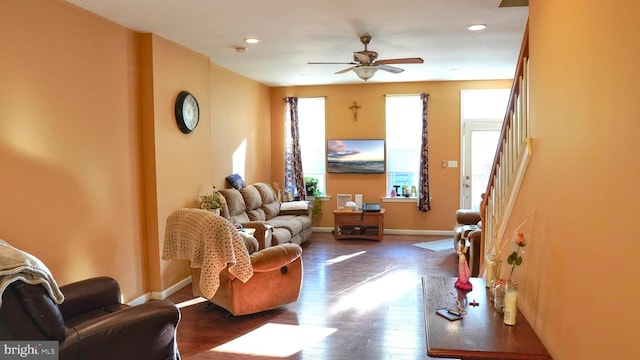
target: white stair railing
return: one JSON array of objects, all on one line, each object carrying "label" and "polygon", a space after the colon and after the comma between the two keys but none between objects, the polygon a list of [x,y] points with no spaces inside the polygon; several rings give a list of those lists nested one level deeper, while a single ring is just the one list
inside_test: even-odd
[{"label": "white stair railing", "polygon": [[487,188],[481,207],[482,229],[481,252],[484,256],[480,261],[482,265],[488,254],[495,254],[500,252],[499,245],[505,234],[507,224],[530,158],[532,153],[532,142],[529,131],[529,108],[528,69],[529,65],[528,32],[528,25],[527,25],[511,92],[509,102],[501,132],[500,139]]}]

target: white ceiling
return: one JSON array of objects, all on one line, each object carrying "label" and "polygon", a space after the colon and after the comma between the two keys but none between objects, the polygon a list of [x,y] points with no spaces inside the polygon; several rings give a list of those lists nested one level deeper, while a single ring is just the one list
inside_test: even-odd
[{"label": "white ceiling", "polygon": [[[528,7],[499,7],[502,0],[216,0],[66,0],[128,28],[144,33],[152,33],[208,56],[211,62],[237,73],[270,86],[362,83],[352,71],[342,74],[334,74],[350,65],[311,65],[306,62],[352,62],[352,53],[363,49],[358,36],[369,33],[373,38],[368,50],[378,51],[380,59],[419,57],[424,58],[424,64],[393,65],[405,69],[404,73],[396,74],[379,71],[367,82],[389,82],[457,80],[506,79],[513,77],[516,63],[528,15]],[[488,29],[478,32],[472,32],[466,29],[469,24],[485,23]],[[262,41],[255,45],[244,44],[245,37],[257,37]],[[236,52],[235,47],[247,47],[247,52]]]}]

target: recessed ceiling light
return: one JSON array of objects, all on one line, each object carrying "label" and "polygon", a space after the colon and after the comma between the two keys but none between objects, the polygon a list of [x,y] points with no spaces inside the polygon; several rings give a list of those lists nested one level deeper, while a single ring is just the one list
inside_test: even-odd
[{"label": "recessed ceiling light", "polygon": [[248,37],[250,38],[245,38],[244,41],[249,44],[256,44],[261,42],[258,38]]},{"label": "recessed ceiling light", "polygon": [[472,24],[467,27],[468,30],[473,31],[478,31],[483,30],[487,28],[487,25],[483,24]]}]

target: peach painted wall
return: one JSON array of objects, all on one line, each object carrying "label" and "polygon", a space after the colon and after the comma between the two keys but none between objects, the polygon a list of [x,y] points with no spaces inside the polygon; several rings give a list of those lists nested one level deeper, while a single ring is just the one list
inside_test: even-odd
[{"label": "peach painted wall", "polygon": [[[224,187],[224,178],[234,171],[243,172],[249,182],[270,178],[269,99],[268,87],[211,64],[207,57],[154,35],[137,33],[62,1],[19,1],[4,4],[0,17],[0,94],[0,200],[0,238],[41,258],[49,266],[60,285],[94,276],[109,275],[120,281],[125,302],[149,293],[164,291],[190,274],[187,261],[161,261],[166,216],[176,208],[197,206],[197,196],[214,185]],[[174,116],[175,99],[180,90],[188,90],[198,98],[202,119],[196,131],[188,135],[182,134],[177,127]],[[247,144],[242,169],[233,168],[233,150],[245,140]]]},{"label": "peach painted wall", "polygon": [[269,182],[271,175],[271,169],[269,88],[265,85],[239,75],[216,65],[211,64],[211,108],[212,124],[210,138],[212,142],[213,160],[212,164],[214,180],[217,186],[222,188],[229,187],[225,182],[225,177],[234,173],[240,173],[248,184],[255,182]]},{"label": "peach painted wall", "polygon": [[[155,164],[154,172],[145,173],[145,183],[155,183],[155,194],[148,194],[146,207],[149,230],[147,247],[149,256],[152,289],[165,289],[186,277],[189,271],[188,261],[161,261],[164,236],[165,221],[171,212],[178,208],[197,206],[198,195],[207,191],[212,186],[212,157],[210,135],[211,124],[209,95],[210,90],[208,57],[192,51],[154,35],[145,34],[143,39],[151,42],[151,57],[152,63],[147,65],[152,67],[152,87],[153,110],[151,116],[145,116],[145,121],[153,120],[153,144],[145,142],[145,160]],[[181,90],[190,91],[198,100],[200,112],[200,121],[197,129],[189,134],[183,134],[177,126],[174,113],[175,99]]]},{"label": "peach painted wall", "polygon": [[[153,103],[144,117],[145,121],[145,165],[154,164],[145,169],[145,186],[148,185],[146,203],[151,289],[155,291],[164,290],[190,275],[189,261],[161,260],[166,219],[173,210],[183,207],[197,207],[199,195],[208,192],[214,184],[217,188],[226,188],[225,177],[235,172],[241,173],[248,182],[269,180],[270,174],[268,87],[210,63],[207,57],[154,35],[144,33],[142,42],[148,55],[142,66],[150,76],[143,81],[144,89],[153,93],[149,96],[144,94],[143,99],[151,98]],[[175,98],[181,90],[188,90],[198,99],[201,115],[198,128],[190,134],[181,133],[176,124],[174,113]]]},{"label": "peach painted wall", "polygon": [[100,275],[114,276],[120,283],[125,297],[129,300],[147,291],[147,263],[142,214],[141,165],[141,124],[139,118],[138,34],[66,3],[57,1],[4,1],[0,13],[0,135],[0,238],[41,258],[49,267],[60,284]]},{"label": "peach painted wall", "polygon": [[623,0],[612,3],[593,0],[580,1],[530,1],[530,67],[531,135],[533,139],[533,155],[513,213],[510,230],[535,213],[531,243],[527,246],[523,266],[515,271],[524,287],[521,299],[521,308],[555,359],[638,359],[637,332],[640,316],[636,300],[640,296],[638,255],[640,247],[635,228],[640,191],[638,186],[640,149],[635,145],[640,131],[638,91],[640,44],[640,34],[637,30],[637,16],[640,12],[640,3],[633,0]]},{"label": "peach painted wall", "polygon": [[[385,94],[405,94],[426,92],[430,94],[429,109],[429,145],[432,210],[426,214],[416,210],[416,203],[382,203],[386,210],[385,217],[385,229],[432,231],[451,231],[455,222],[454,214],[459,205],[460,168],[442,168],[441,164],[442,160],[460,160],[460,92],[464,89],[499,88],[510,88],[512,80],[497,80],[493,81],[460,81],[378,84],[374,83],[366,84],[331,86],[279,87],[271,88],[272,179],[282,184],[284,176],[284,128],[283,124],[284,112],[284,98],[288,96],[307,97],[322,96],[326,97],[326,138],[385,138]],[[323,218],[316,226],[333,227],[333,218],[331,211],[336,208],[335,195],[339,193],[363,193],[363,202],[381,202],[380,198],[385,196],[385,175],[327,174],[327,194],[333,197],[331,201],[323,202]],[[361,107],[358,111],[358,120],[354,122],[351,106],[355,100]]]},{"label": "peach painted wall", "polygon": [[[153,35],[154,76],[155,154],[157,193],[150,200],[157,199],[157,215],[148,221],[157,225],[157,238],[149,234],[149,252],[150,262],[159,261],[159,272],[152,268],[152,280],[157,273],[160,278],[160,284],[153,283],[153,289],[166,289],[190,275],[189,261],[161,260],[166,217],[177,208],[198,206],[198,195],[208,192],[214,184],[218,189],[228,187],[224,178],[235,172],[241,173],[248,183],[269,178],[269,131],[268,87],[210,63],[208,58]],[[174,98],[181,89],[186,89],[197,97],[202,115],[197,129],[188,135],[182,134],[177,127],[173,111]],[[243,165],[234,167],[234,163]]]}]

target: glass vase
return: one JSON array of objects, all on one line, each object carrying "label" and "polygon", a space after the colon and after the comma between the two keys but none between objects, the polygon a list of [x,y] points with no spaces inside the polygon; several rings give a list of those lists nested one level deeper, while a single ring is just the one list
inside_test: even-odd
[{"label": "glass vase", "polygon": [[507,282],[505,289],[504,304],[503,309],[504,315],[503,320],[504,324],[512,326],[516,324],[517,307],[518,287],[519,287],[517,282],[512,280],[512,281]]},{"label": "glass vase", "polygon": [[494,295],[494,310],[499,313],[503,313],[505,293],[506,293],[506,282],[502,280],[496,280],[494,283],[494,289],[493,287]]},{"label": "glass vase", "polygon": [[500,277],[502,262],[502,260],[498,259],[495,254],[491,254],[487,256],[487,266],[486,281],[486,285],[489,289],[489,297],[490,301],[494,302],[494,295],[495,283]]}]

